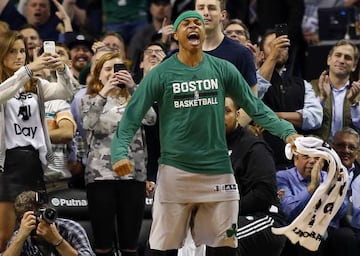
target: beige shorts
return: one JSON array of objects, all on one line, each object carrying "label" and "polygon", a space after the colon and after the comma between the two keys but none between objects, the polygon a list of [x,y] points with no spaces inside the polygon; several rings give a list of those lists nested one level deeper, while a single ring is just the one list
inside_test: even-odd
[{"label": "beige shorts", "polygon": [[238,215],[239,197],[237,187],[234,189],[235,180],[232,174],[212,175],[189,173],[169,166],[163,165],[159,168],[157,187],[155,192],[153,208],[153,221],[149,241],[151,249],[166,250],[180,248],[182,247],[187,234],[188,229],[190,228],[195,244],[198,245],[204,244],[213,247],[226,246],[236,248],[237,246],[236,232]]}]

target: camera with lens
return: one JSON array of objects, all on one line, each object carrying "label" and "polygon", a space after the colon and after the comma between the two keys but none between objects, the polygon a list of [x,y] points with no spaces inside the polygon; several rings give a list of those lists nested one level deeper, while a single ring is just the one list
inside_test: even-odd
[{"label": "camera with lens", "polygon": [[34,214],[37,218],[41,218],[45,220],[48,224],[51,224],[55,222],[57,215],[57,213],[55,209],[48,207],[46,208],[40,208],[36,210]]},{"label": "camera with lens", "polygon": [[[41,218],[47,222],[49,224],[50,224],[54,223],[57,217],[57,213],[55,209],[50,207],[47,207],[45,204],[47,203],[47,199],[46,192],[42,191],[38,192],[36,192],[35,197],[35,203],[36,209],[34,212],[34,216],[36,216],[36,227],[39,223],[39,219]],[[36,229],[34,229],[31,234],[32,235],[36,235]]]},{"label": "camera with lens", "polygon": [[50,207],[47,207],[46,204],[48,201],[47,195],[45,191],[37,191],[35,195],[35,201],[36,209],[37,209],[34,214],[35,216],[39,218],[40,217],[45,220],[48,224],[50,224],[54,223],[57,216],[57,214],[56,210]]}]

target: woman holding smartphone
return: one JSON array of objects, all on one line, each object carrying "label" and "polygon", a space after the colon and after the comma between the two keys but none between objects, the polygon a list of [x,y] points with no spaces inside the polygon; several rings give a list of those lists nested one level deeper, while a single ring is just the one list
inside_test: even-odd
[{"label": "woman holding smartphone", "polygon": [[[121,256],[136,255],[138,238],[144,213],[146,189],[146,169],[147,153],[142,129],[138,130],[129,148],[130,155],[133,167],[132,172],[126,174],[113,172],[111,162],[110,147],[112,139],[131,96],[128,90],[132,90],[135,84],[128,70],[121,70],[114,72],[123,61],[119,53],[110,52],[105,54],[96,62],[92,77],[88,85],[87,94],[82,98],[81,107],[83,126],[87,134],[87,140],[89,147],[89,153],[85,171],[85,179],[90,216],[94,235],[95,251],[97,255],[113,255],[113,247],[115,228],[119,239],[116,243],[120,245]],[[143,120],[143,124],[154,125],[156,120],[156,112],[151,108]]]},{"label": "woman holding smartphone", "polygon": [[[13,209],[13,203],[17,195],[26,190],[45,190],[43,175],[43,168],[52,157],[51,146],[45,120],[44,101],[61,98],[66,99],[72,97],[72,85],[70,81],[70,71],[60,59],[57,54],[45,53],[27,65],[28,58],[24,38],[17,31],[8,31],[0,34],[0,253],[4,250],[14,230],[16,221]],[[32,75],[45,67],[56,71],[58,77],[57,82],[51,83]]]}]

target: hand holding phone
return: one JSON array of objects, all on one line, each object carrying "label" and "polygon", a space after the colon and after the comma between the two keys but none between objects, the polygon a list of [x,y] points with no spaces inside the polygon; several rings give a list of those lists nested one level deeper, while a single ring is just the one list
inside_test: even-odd
[{"label": "hand holding phone", "polygon": [[287,28],[287,24],[285,23],[281,23],[283,24],[275,24],[275,29],[276,37],[282,36],[283,35],[287,35],[288,33]]},{"label": "hand holding phone", "polygon": [[[126,65],[123,63],[115,63],[114,66],[114,73],[115,73],[121,70],[127,70]],[[126,85],[122,83],[118,84],[117,86],[122,89],[126,87]]]},{"label": "hand holding phone", "polygon": [[55,46],[55,42],[53,41],[44,41],[43,44],[43,48],[45,53],[49,53],[54,54],[56,53]]}]

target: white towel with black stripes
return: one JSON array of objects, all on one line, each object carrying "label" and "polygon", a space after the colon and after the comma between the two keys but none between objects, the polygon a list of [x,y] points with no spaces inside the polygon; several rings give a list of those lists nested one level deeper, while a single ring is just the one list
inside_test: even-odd
[{"label": "white towel with black stripes", "polygon": [[328,174],[324,182],[320,184],[303,210],[293,222],[287,226],[276,228],[272,228],[272,233],[280,235],[286,235],[293,244],[297,243],[311,251],[316,251],[318,248],[330,222],[339,209],[344,200],[349,184],[347,170],[342,164],[340,159],[336,152],[326,143],[321,139],[313,137],[298,137],[295,141],[296,150],[289,143],[286,147],[285,152],[288,158],[292,160],[292,155],[297,152],[301,154],[308,155],[312,157],[320,157],[328,161],[329,167]]}]

